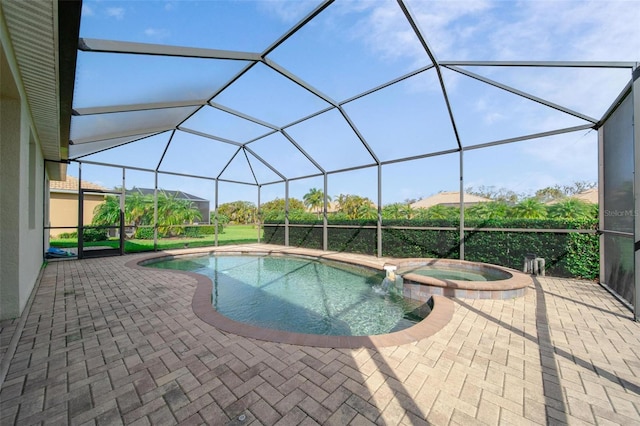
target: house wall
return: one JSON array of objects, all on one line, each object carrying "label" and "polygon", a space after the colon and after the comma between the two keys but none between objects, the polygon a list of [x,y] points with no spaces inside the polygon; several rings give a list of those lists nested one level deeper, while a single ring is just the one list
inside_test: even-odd
[{"label": "house wall", "polygon": [[44,238],[43,212],[45,185],[45,176],[43,155],[32,130],[31,115],[17,76],[15,64],[6,32],[2,31],[0,35],[0,108],[0,205],[0,320],[18,317],[24,308],[37,280],[43,262]]},{"label": "house wall", "polygon": [[[55,237],[62,233],[72,232],[76,232],[78,229],[56,229],[56,227],[78,227],[78,194],[70,192],[51,192],[50,196],[49,219],[50,233],[51,237]],[[96,207],[104,202],[104,195],[85,194],[84,199],[83,223],[86,225],[91,223],[93,218],[93,212]]]}]

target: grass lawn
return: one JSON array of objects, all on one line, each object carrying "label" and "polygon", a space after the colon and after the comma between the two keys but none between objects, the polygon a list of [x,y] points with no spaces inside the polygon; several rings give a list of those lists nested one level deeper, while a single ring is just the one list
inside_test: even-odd
[{"label": "grass lawn", "polygon": [[[253,243],[257,242],[258,234],[258,230],[252,225],[234,225],[225,227],[223,233],[218,235],[218,245]],[[203,247],[215,245],[215,239],[214,235],[207,235],[199,238],[172,238],[158,239],[158,250],[192,247]],[[153,251],[154,247],[153,240],[131,239],[125,240],[125,252],[130,253],[149,251]],[[53,247],[63,248],[78,247],[77,239],[51,239],[49,244]],[[84,243],[85,247],[96,246],[108,246],[118,248],[119,241],[114,239],[112,240],[97,242],[88,242]]]}]

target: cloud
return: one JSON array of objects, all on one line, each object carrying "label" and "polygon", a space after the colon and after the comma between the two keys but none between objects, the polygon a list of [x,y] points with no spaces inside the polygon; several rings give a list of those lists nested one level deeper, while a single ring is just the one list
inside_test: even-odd
[{"label": "cloud", "polygon": [[640,20],[640,9],[634,1],[607,1],[605,8],[600,1],[538,1],[536,2],[523,2],[518,5],[519,12],[511,15],[511,22],[499,15],[493,16],[497,30],[488,38],[491,48],[497,59],[581,60],[609,61],[624,60],[636,60],[640,55],[640,39],[637,35],[637,24]]},{"label": "cloud", "polygon": [[496,112],[493,112],[486,114],[483,116],[483,120],[486,124],[490,125],[500,121],[506,120],[504,119],[508,118],[504,115],[500,113]]},{"label": "cloud", "polygon": [[108,17],[112,17],[118,20],[122,20],[124,17],[125,13],[125,9],[121,7],[111,7],[106,9],[106,13]]},{"label": "cloud", "polygon": [[155,39],[162,39],[166,38],[170,35],[169,31],[165,29],[153,28],[149,27],[144,30],[145,37],[146,36]]},{"label": "cloud", "polygon": [[[415,32],[409,24],[403,12],[395,1],[364,2],[347,2],[355,9],[362,9],[367,6],[372,7],[367,19],[361,21],[359,27],[359,33],[368,40],[368,45],[377,52],[389,58],[408,57],[413,58],[413,63],[424,63],[427,54],[417,38]],[[475,27],[470,25],[462,27],[456,23],[468,16],[483,12],[490,8],[490,3],[484,0],[475,1],[446,1],[412,2],[408,5],[412,14],[415,18],[422,34],[438,59],[442,59],[440,53],[446,54],[459,39],[472,39],[476,31]]]},{"label": "cloud", "polygon": [[264,0],[257,3],[258,8],[270,15],[275,17],[285,23],[295,23],[305,15],[313,10],[318,3],[310,0],[298,0],[294,1],[286,0]]},{"label": "cloud", "polygon": [[83,17],[91,16],[95,16],[95,12],[94,12],[93,8],[86,4],[83,4],[81,13]]},{"label": "cloud", "polygon": [[[640,56],[640,38],[637,34],[637,24],[640,20],[640,9],[634,1],[607,0],[605,8],[602,1],[498,1],[480,0],[458,1],[408,1],[408,5],[422,32],[436,57],[441,60],[481,59],[486,60],[556,60],[637,61]],[[360,36],[366,39],[371,48],[388,57],[409,56],[424,58],[424,49],[419,45],[401,10],[395,1],[350,1],[340,5],[345,12],[368,11],[368,16],[356,24]]]},{"label": "cloud", "polygon": [[582,180],[591,181],[597,181],[598,150],[597,145],[597,135],[595,131],[590,130],[562,135],[521,144],[524,156],[531,159],[532,163],[540,165],[540,171],[552,175],[561,183],[569,183]]}]

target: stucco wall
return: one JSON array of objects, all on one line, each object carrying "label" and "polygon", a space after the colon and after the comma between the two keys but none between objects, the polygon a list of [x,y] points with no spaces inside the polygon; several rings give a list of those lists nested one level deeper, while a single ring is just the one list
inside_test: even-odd
[{"label": "stucco wall", "polygon": [[43,158],[40,147],[32,136],[30,112],[19,88],[18,80],[9,64],[12,59],[5,49],[7,42],[3,32],[0,53],[0,151],[0,320],[18,317],[22,312],[35,285],[43,260],[44,241],[43,212],[44,184],[45,180]]},{"label": "stucco wall", "polygon": [[43,264],[44,248],[43,220],[44,192],[44,162],[41,150],[31,135],[27,112],[23,102],[23,108],[21,124],[20,165],[19,208],[19,251],[20,255],[19,264],[20,268],[19,275],[20,279],[19,288],[19,309],[21,313],[24,308],[38,278],[39,272]]},{"label": "stucco wall", "polygon": [[[50,234],[53,238],[61,233],[72,232],[76,232],[78,229],[54,229],[57,227],[78,227],[78,194],[69,192],[51,192],[50,196],[49,221],[51,229]],[[90,224],[93,218],[93,212],[96,207],[104,202],[104,195],[99,195],[85,194],[84,201],[83,221],[85,225]]]},{"label": "stucco wall", "polygon": [[2,126],[0,126],[0,185],[0,319],[13,318],[18,316],[20,311],[19,306],[19,253],[16,246],[19,242],[20,233],[19,228],[19,207],[16,201],[19,191],[19,164],[18,160],[20,156],[20,101],[12,99],[0,98],[0,117],[2,117]]}]

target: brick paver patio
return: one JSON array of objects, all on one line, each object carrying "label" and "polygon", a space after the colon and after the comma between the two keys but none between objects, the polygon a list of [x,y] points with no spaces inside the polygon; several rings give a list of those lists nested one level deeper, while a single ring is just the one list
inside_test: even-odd
[{"label": "brick paver patio", "polygon": [[[378,349],[327,349],[266,342],[222,332],[194,316],[191,305],[196,280],[181,274],[151,269],[141,270],[124,266],[133,256],[50,263],[43,271],[38,289],[0,391],[0,424],[162,424],[367,425],[576,424],[640,424],[640,325],[631,320],[631,313],[596,283],[547,277],[536,279],[523,298],[508,300],[455,300],[453,319],[437,334],[414,343]],[[0,322],[2,356],[10,356],[12,351],[6,352],[18,320]]]}]

